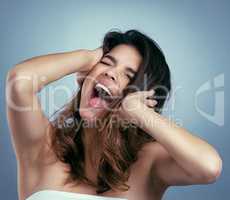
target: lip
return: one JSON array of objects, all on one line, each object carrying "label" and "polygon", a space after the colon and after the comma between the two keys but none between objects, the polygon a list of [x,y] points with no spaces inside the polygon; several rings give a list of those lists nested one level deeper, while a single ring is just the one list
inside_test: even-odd
[{"label": "lip", "polygon": [[94,88],[96,84],[99,83],[103,85],[108,88],[110,92],[112,95],[112,96],[116,96],[118,93],[118,87],[114,84],[115,83],[107,78],[100,78],[96,80],[94,86]]},{"label": "lip", "polygon": [[110,89],[112,88],[110,86],[113,84],[111,80],[109,80],[106,78],[100,78],[95,80],[94,79],[92,86],[91,85],[91,90],[88,92],[90,93],[88,97],[87,104],[89,106],[90,106],[89,103],[90,99],[93,97],[94,93],[94,89],[96,84],[99,83],[107,87],[110,91],[112,95],[112,97],[116,97],[116,95],[114,91]]}]

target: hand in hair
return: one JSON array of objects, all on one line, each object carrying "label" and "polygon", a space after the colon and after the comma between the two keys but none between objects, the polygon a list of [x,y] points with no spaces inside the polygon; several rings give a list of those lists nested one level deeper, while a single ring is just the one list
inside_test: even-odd
[{"label": "hand in hair", "polygon": [[92,64],[88,67],[90,68],[85,68],[84,67],[85,71],[79,71],[77,74],[77,82],[79,85],[83,85],[82,84],[85,79],[85,78],[97,63],[99,62],[103,55],[103,51],[102,47],[99,47],[93,50],[89,50],[89,53],[92,58]]},{"label": "hand in hair", "polygon": [[119,118],[119,119],[124,120],[129,123],[133,123],[137,125],[138,122],[135,122],[136,118],[135,116],[141,115],[145,110],[146,109],[150,109],[154,107],[157,103],[157,101],[152,98],[154,94],[155,91],[154,90],[150,90],[148,91],[139,91],[131,93],[124,97],[119,108],[115,112]]}]

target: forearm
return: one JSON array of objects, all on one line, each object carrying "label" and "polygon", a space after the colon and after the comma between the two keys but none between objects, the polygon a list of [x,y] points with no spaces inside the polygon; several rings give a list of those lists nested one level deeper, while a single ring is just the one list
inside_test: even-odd
[{"label": "forearm", "polygon": [[160,144],[162,144],[179,165],[189,173],[199,176],[199,174],[212,174],[217,172],[221,168],[222,162],[220,157],[216,150],[209,144],[203,140],[191,134],[183,128],[178,126],[170,120],[159,114],[150,109],[146,109],[144,114],[137,116],[139,125],[142,128],[149,134],[155,138]]},{"label": "forearm", "polygon": [[31,58],[20,63],[10,70],[8,74],[8,79],[16,79],[15,83],[19,82],[24,87],[28,90],[32,90],[33,92],[37,92],[43,88],[46,85],[54,81],[72,73],[77,72],[83,72],[88,70],[94,63],[94,59],[92,55],[92,51],[88,50],[77,50],[75,51],[45,55]]}]

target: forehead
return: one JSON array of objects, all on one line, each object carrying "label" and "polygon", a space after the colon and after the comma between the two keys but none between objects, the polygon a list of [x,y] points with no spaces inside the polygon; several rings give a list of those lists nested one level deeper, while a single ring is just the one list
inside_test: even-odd
[{"label": "forehead", "polygon": [[111,55],[117,60],[118,64],[128,66],[133,68],[137,70],[139,66],[141,63],[142,58],[140,54],[136,48],[130,45],[122,44],[120,45],[118,45],[111,50],[108,54]]}]

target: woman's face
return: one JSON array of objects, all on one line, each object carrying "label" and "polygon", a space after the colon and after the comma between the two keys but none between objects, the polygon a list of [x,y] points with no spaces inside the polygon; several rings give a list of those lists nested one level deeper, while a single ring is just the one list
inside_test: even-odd
[{"label": "woman's face", "polygon": [[141,63],[141,56],[135,47],[129,45],[121,44],[114,47],[111,51],[104,55],[100,61],[94,66],[85,79],[82,86],[80,104],[79,111],[82,118],[87,120],[92,121],[103,118],[104,115],[112,110],[108,108],[110,108],[111,102],[99,96],[95,89],[96,88],[101,91],[107,92],[106,95],[114,98],[120,96],[122,92],[126,87],[129,83],[131,78],[134,77]]}]

